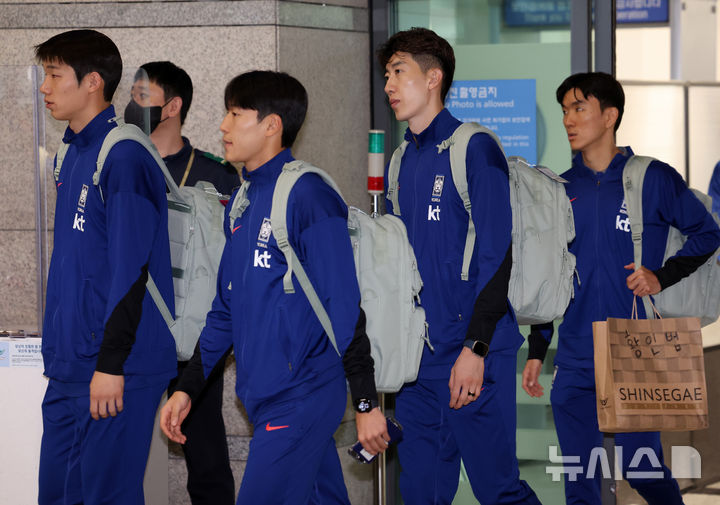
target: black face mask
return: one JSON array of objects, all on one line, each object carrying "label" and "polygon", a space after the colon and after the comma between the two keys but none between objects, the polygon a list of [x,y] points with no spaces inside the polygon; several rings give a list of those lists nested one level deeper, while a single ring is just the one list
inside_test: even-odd
[{"label": "black face mask", "polygon": [[126,123],[133,124],[137,126],[149,136],[163,120],[161,119],[163,106],[154,106],[144,107],[140,105],[132,98],[126,108],[124,114],[124,119]]}]

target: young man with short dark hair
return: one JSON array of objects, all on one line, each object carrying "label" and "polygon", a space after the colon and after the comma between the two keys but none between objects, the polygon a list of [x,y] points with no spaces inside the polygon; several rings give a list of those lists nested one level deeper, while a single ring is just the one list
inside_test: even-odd
[{"label": "young man with short dark hair", "polygon": [[40,89],[53,118],[69,123],[62,141],[69,146],[58,173],[53,250],[48,279],[47,298],[43,327],[42,350],[48,386],[42,407],[44,429],[41,448],[38,503],[44,505],[74,503],[131,505],[144,503],[143,480],[157,406],[169,380],[176,374],[175,344],[171,334],[145,287],[150,274],[171,311],[174,305],[170,260],[165,182],[160,168],[143,146],[131,140],[119,142],[110,150],[100,176],[96,181],[96,160],[105,136],[115,127],[115,112],[110,102],[122,74],[122,62],[117,47],[108,37],[94,30],[78,30],[58,34],[36,47],[36,55],[46,74]]},{"label": "young man with short dark hair", "polygon": [[193,84],[191,78],[183,69],[168,61],[156,61],[143,64],[135,74],[130,100],[124,112],[125,122],[135,124],[148,134],[165,162],[170,173],[178,186],[193,186],[200,180],[211,182],[221,194],[229,196],[240,183],[238,173],[233,167],[207,152],[194,148],[186,137],[182,136],[182,131],[193,97]]},{"label": "young man with short dark hair", "polygon": [[[470,216],[453,184],[448,149],[439,154],[437,145],[449,138],[461,123],[442,105],[452,82],[455,64],[452,47],[434,32],[420,27],[397,33],[378,49],[378,56],[386,77],[385,92],[398,120],[409,122],[404,138],[410,142],[402,158],[399,178],[398,201],[424,284],[421,295],[429,326],[429,337],[435,351],[424,349],[417,381],[403,387],[396,398],[396,417],[404,428],[404,437],[398,448],[401,466],[400,487],[404,502],[414,504],[450,504],[457,490],[461,457],[475,495],[482,504],[540,504],[532,489],[519,478],[516,444],[515,372],[517,351],[523,340],[507,297],[512,258],[511,249],[512,220],[509,195],[508,165],[499,146],[488,134],[475,134],[468,143],[466,171],[476,237],[467,281],[462,279],[462,263]],[[388,196],[388,213],[394,209]],[[439,191],[434,182],[442,180]]]},{"label": "young man with short dark hair", "polygon": [[[630,319],[634,298],[656,294],[691,274],[709,258],[720,245],[720,231],[714,220],[672,167],[660,161],[651,162],[645,175],[642,193],[643,234],[642,265],[636,267],[632,240],[625,203],[622,177],[624,168],[633,151],[628,147],[617,147],[615,136],[624,112],[624,92],[619,82],[610,75],[598,72],[571,75],[557,88],[556,97],[562,108],[563,120],[571,149],[576,152],[572,168],[561,176],[570,181],[564,186],[573,206],[576,236],[569,249],[576,256],[578,278],[574,287],[574,294],[560,326],[551,399],[556,429],[563,456],[580,458],[579,466],[587,471],[592,449],[604,445],[597,421],[592,323],[611,317]],[[628,482],[651,505],[674,505],[683,503],[677,483],[664,463],[659,433],[616,433],[615,445],[622,448],[623,476],[639,447],[651,449],[656,459],[644,456],[631,471],[648,474],[661,473],[660,477],[627,478]],[[523,372],[523,387],[530,396],[538,397],[544,394],[538,378],[552,333],[552,324],[532,328],[528,361]],[[593,478],[586,478],[585,471],[564,482],[567,504],[601,504],[601,472],[598,467]],[[663,263],[669,225],[677,228],[689,238],[680,251]],[[639,318],[646,318],[643,303],[638,303]]]},{"label": "young man with short dark hair", "polygon": [[[182,130],[193,96],[193,85],[190,77],[183,69],[168,61],[157,61],[143,64],[136,72],[132,89],[132,97],[125,110],[125,121],[136,125],[145,131],[157,148],[177,186],[192,186],[200,180],[212,183],[220,194],[229,196],[240,183],[238,174],[232,165],[220,162],[213,155],[193,147],[187,138],[182,135]],[[235,487],[229,459],[225,426],[222,414],[223,382],[223,368],[219,366],[208,379],[204,388],[193,404],[193,409],[183,424],[183,430],[188,436],[188,442],[182,445],[188,472],[187,489],[193,505],[232,505],[235,501]],[[168,387],[168,395],[173,395],[178,380],[173,378]],[[178,361],[178,376],[186,368],[188,361]]]},{"label": "young man with short dark hair", "polygon": [[[227,242],[218,273],[218,291],[194,356],[179,381],[178,388],[161,412],[161,426],[168,437],[183,444],[186,439],[179,427],[205,377],[232,346],[237,362],[237,392],[255,429],[237,503],[308,504],[349,504],[333,436],[346,410],[346,377],[356,409],[356,420],[359,439],[370,453],[384,452],[388,439],[385,418],[377,406],[373,366],[356,276],[347,223],[347,208],[341,197],[315,173],[302,175],[289,194],[287,208],[287,238],[329,315],[342,359],[338,355],[298,282],[293,278],[295,293],[286,293],[282,281],[289,267],[276,239],[270,219],[273,195],[278,178],[286,165],[294,160],[290,150],[306,116],[307,94],[303,86],[291,76],[280,72],[255,71],[236,76],[225,88],[226,115],[221,126],[227,161],[244,163],[244,188],[234,194],[227,207],[224,226]],[[229,217],[236,200],[247,207],[240,217]]]}]

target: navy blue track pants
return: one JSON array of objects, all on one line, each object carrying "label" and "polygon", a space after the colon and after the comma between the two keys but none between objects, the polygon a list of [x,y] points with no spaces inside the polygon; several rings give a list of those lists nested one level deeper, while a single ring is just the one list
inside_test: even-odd
[{"label": "navy blue track pants", "polygon": [[54,387],[51,379],[42,405],[43,425],[39,474],[39,505],[144,505],[143,481],[157,408],[166,386],[162,385],[125,391],[123,397],[124,409],[115,416],[93,421],[89,411],[89,395],[76,397],[63,395]]},{"label": "navy blue track pants", "polygon": [[[603,446],[603,435],[599,430],[597,418],[594,369],[557,368],[551,392],[551,401],[556,429],[563,456],[580,456],[580,462],[572,465],[581,467],[582,471],[576,473],[575,480],[565,477],[565,492],[567,505],[601,505],[600,490],[602,475],[601,466],[597,455],[591,457],[593,449]],[[622,447],[622,471],[629,484],[651,505],[679,505],[683,503],[677,482],[672,478],[670,470],[665,466],[659,432],[655,432],[615,433],[615,447]]]},{"label": "navy blue track pants", "polygon": [[343,418],[347,397],[345,381],[342,377],[314,390],[307,396],[263,406],[255,416],[254,431],[250,446],[247,464],[237,500],[238,505],[252,504],[275,505],[350,505],[333,436]]},{"label": "navy blue track pants", "polygon": [[457,491],[461,457],[464,464],[475,496],[482,505],[509,504],[540,505],[539,501],[530,487],[520,479],[516,451],[516,355],[491,354],[486,357],[483,389],[477,400],[457,410],[449,408],[450,393],[447,379],[418,381],[404,386],[396,399],[396,415],[404,430],[403,441],[397,446],[401,466],[400,487],[404,503],[416,505],[449,505]]}]

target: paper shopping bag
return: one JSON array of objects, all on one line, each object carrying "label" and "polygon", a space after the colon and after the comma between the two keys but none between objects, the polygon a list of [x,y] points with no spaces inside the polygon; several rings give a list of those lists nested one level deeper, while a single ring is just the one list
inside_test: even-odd
[{"label": "paper shopping bag", "polygon": [[608,318],[607,321],[594,322],[593,327],[597,412],[600,431],[607,432],[670,431],[687,431],[707,428],[709,424],[701,329],[699,318],[627,319]]}]

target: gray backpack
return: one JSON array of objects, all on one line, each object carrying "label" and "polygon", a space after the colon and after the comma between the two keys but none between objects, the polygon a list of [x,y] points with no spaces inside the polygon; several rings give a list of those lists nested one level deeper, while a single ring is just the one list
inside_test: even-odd
[{"label": "gray backpack", "polygon": [[[717,261],[719,248],[706,262],[690,275],[679,282],[663,290],[653,297],[656,308],[662,317],[698,317],[703,327],[717,320],[720,315],[720,266]],[[649,165],[655,158],[643,156],[632,156],[626,163],[623,173],[623,184],[625,201],[629,218],[634,250],[634,261],[637,269],[642,263],[642,236],[643,228],[642,191],[645,174]],[[676,254],[679,249],[683,246],[687,239],[678,229],[671,226],[667,238],[663,263]],[[712,199],[707,195],[695,189],[690,189],[713,216],[716,222],[720,225],[720,220],[717,215],[712,213]],[[651,306],[649,297],[644,297],[643,301],[647,318],[655,317]]]},{"label": "gray backpack", "polygon": [[[573,283],[576,261],[575,257],[568,249],[568,245],[575,237],[574,218],[571,205],[562,185],[565,181],[544,167],[534,167],[521,158],[516,156],[508,158],[510,191],[510,200],[512,211],[512,257],[513,261],[508,296],[519,324],[534,324],[552,321],[562,317],[574,293]],[[470,139],[475,133],[485,133],[491,136],[502,150],[502,144],[494,132],[476,123],[464,123],[455,130],[452,136],[437,146],[439,152],[449,148],[452,177],[456,188],[468,213],[468,228],[460,277],[468,281],[468,273],[476,238],[467,183],[466,160],[467,147]],[[390,162],[388,177],[388,199],[393,203],[393,212],[399,216],[398,183],[401,159],[409,142],[405,141],[395,151]]]},{"label": "gray backpack", "polygon": [[[168,225],[175,303],[175,316],[171,313],[150,275],[146,284],[148,291],[175,338],[178,360],[187,360],[191,357],[205,323],[205,319],[216,293],[216,281],[220,259],[225,243],[225,237],[222,229],[224,208],[213,185],[200,180],[195,187],[178,188],[154,145],[144,133],[134,125],[124,123],[120,118],[113,118],[117,125],[106,135],[97,158],[97,167],[93,177],[93,184],[97,186],[102,199],[102,192],[99,182],[104,163],[112,147],[122,140],[132,140],[142,145],[153,157],[163,172],[169,192],[168,197]],[[54,177],[58,179],[62,163],[69,146],[63,143],[58,151]]]},{"label": "gray backpack", "polygon": [[[361,305],[366,314],[366,329],[371,345],[371,353],[375,363],[375,381],[378,392],[398,392],[404,383],[414,381],[417,377],[420,361],[425,343],[432,348],[428,339],[424,311],[420,305],[419,293],[422,285],[414,254],[402,221],[394,216],[380,216],[372,218],[358,209],[349,207],[348,225],[354,256],[356,273],[361,294]],[[338,348],[330,319],[288,238],[286,215],[289,194],[297,180],[306,173],[316,173],[342,197],[337,185],[327,173],[305,162],[297,160],[284,165],[273,194],[270,220],[273,235],[287,262],[288,267],[283,282],[285,294],[295,293],[292,278],[293,273],[337,352]],[[246,195],[249,184],[246,180],[237,194],[229,214],[230,224],[245,211],[249,204]]]}]

